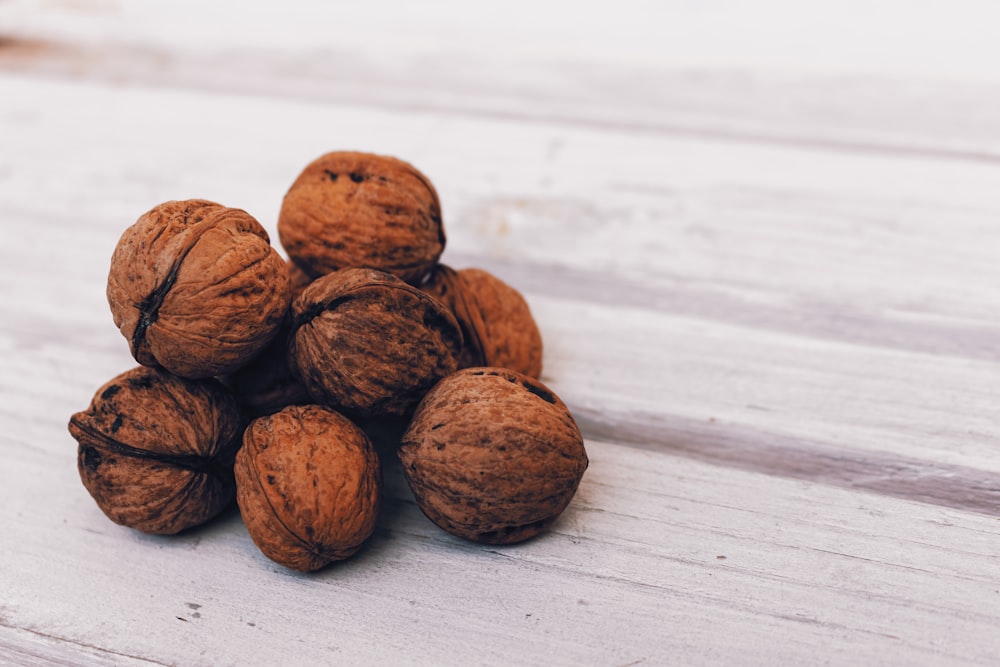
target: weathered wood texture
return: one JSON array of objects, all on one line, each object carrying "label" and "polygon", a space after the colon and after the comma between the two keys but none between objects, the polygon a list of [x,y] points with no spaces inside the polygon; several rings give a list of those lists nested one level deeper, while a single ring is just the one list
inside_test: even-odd
[{"label": "weathered wood texture", "polygon": [[[0,521],[0,661],[15,664],[996,664],[1000,659],[1000,408],[1000,74],[980,62],[979,22],[962,14],[970,41],[930,70],[913,28],[901,28],[897,59],[839,59],[827,32],[764,52],[742,41],[713,59],[693,43],[657,47],[655,21],[681,16],[704,29],[711,22],[687,3],[624,3],[629,23],[612,23],[602,47],[586,43],[607,15],[584,8],[579,25],[558,33],[560,10],[541,9],[533,28],[456,15],[448,3],[400,11],[392,20],[363,8],[336,22],[329,9],[302,1],[285,14],[246,18],[229,31],[218,9],[185,30],[181,14],[132,3],[0,3]],[[134,364],[110,317],[103,293],[111,252],[123,228],[159,201],[200,196],[251,211],[273,235],[282,195],[306,162],[334,147],[398,154],[430,175],[440,192],[449,240],[444,262],[487,268],[524,291],[546,337],[544,380],[569,404],[584,431],[592,461],[576,499],[548,536],[511,548],[481,547],[449,537],[422,517],[391,460],[387,508],[372,543],[356,558],[309,577],[286,572],[256,551],[236,513],[177,539],[149,538],[107,522],[82,488],[65,423],[105,380]],[[508,31],[525,37],[522,51],[503,53],[493,48]],[[802,68],[773,66],[783,47],[803,54]],[[825,11],[834,33],[849,31],[848,9]],[[763,16],[739,30],[723,20],[725,35],[770,31]],[[945,15],[944,3],[927,3],[917,14],[922,25]],[[894,35],[884,7],[871,23],[872,34]],[[747,16],[732,3],[720,3],[720,20]],[[770,0],[764,9],[801,10]]]}]

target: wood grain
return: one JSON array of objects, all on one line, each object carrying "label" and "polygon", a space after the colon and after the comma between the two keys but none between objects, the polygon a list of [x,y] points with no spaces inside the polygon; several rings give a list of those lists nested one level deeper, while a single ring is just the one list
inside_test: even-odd
[{"label": "wood grain", "polygon": [[486,54],[431,53],[391,63],[362,44],[290,49],[235,46],[207,51],[177,51],[155,43],[116,43],[66,43],[41,39],[13,38],[0,46],[0,63],[5,69],[48,76],[79,77],[120,84],[149,84],[215,92],[262,94],[342,105],[367,105],[404,112],[538,122],[635,134],[669,136],[755,145],[759,143],[848,152],[881,153],[902,157],[935,158],[995,164],[1000,160],[1000,83],[939,81],[930,86],[884,76],[783,73],[767,77],[740,67],[716,71],[653,65],[628,65],[536,59],[516,63]]},{"label": "wood grain", "polygon": [[[678,650],[731,662],[794,659],[817,644],[839,651],[841,658],[917,660],[959,664],[985,663],[1000,648],[989,638],[1000,613],[994,589],[996,524],[992,518],[696,463],[687,459],[589,441],[595,474],[587,473],[577,499],[548,537],[509,549],[484,548],[451,538],[433,526],[415,508],[396,469],[390,476],[390,500],[375,540],[357,557],[311,578],[290,574],[256,552],[236,516],[173,540],[141,536],[106,522],[74,483],[72,469],[54,476],[50,460],[18,467],[65,485],[45,508],[25,502],[5,507],[5,515],[21,514],[13,526],[62,520],[62,545],[77,556],[73,563],[23,572],[5,586],[5,626],[55,629],[67,642],[111,644],[116,652],[170,663],[231,664],[280,662],[290,649],[304,662],[385,660],[493,664],[514,656],[530,664],[665,662]],[[51,562],[51,534],[36,531],[18,535],[18,558]],[[93,595],[65,600],[61,593],[79,588],[82,579]],[[761,640],[776,633],[789,638],[780,645]],[[421,637],[419,655],[411,655],[412,634]],[[442,567],[450,584],[441,590]]]},{"label": "wood grain", "polygon": [[[604,9],[580,8],[580,22],[560,33],[560,11],[540,8],[534,26],[455,18],[446,2],[379,18],[375,9],[358,9],[328,29],[332,9],[299,0],[282,16],[237,22],[215,43],[202,40],[232,18],[208,2],[200,24],[185,32],[182,13],[90,0],[81,3],[0,3],[0,481],[0,663],[27,664],[800,664],[992,665],[1000,659],[998,394],[1000,390],[1000,191],[998,183],[1000,76],[978,61],[976,16],[956,18],[971,41],[931,67],[917,28],[945,15],[944,3],[925,3],[902,28],[888,21],[896,0],[873,10],[859,53],[875,53],[876,37],[897,36],[897,59],[836,55],[835,38],[851,33],[851,7],[822,10],[832,32],[812,28],[815,43],[783,36],[768,53],[727,22],[748,17],[734,2],[719,3],[712,18],[673,1],[658,9],[627,0],[621,12],[716,25],[735,42],[715,55],[668,27],[679,42],[661,46],[653,29],[611,22],[602,47],[586,41],[610,17]],[[568,404],[583,430],[591,463],[576,498],[548,536],[503,549],[450,538],[420,514],[391,456],[387,460],[387,506],[373,540],[359,555],[311,577],[285,571],[257,552],[236,513],[174,539],[144,536],[108,523],[81,486],[66,422],[105,380],[135,364],[110,318],[104,292],[111,252],[122,230],[155,203],[199,196],[246,209],[274,233],[281,198],[303,165],[327,150],[344,148],[397,154],[430,175],[442,199],[449,265],[485,267],[524,292],[546,340],[544,380]],[[803,55],[799,69],[767,64],[782,49]],[[513,33],[525,36],[521,51],[506,54],[492,47]],[[801,22],[804,10],[768,0],[759,9],[784,9]],[[312,18],[297,37],[276,27]],[[761,22],[752,34],[787,34]]]}]

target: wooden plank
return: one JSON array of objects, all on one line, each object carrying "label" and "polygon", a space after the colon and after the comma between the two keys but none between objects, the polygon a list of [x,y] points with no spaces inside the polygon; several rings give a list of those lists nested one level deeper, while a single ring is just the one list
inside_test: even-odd
[{"label": "wooden plank", "polygon": [[[3,109],[15,125],[11,154],[27,157],[0,163],[9,175],[1,206],[14,234],[1,251],[11,292],[29,276],[30,297],[11,304],[49,323],[55,338],[67,320],[100,350],[118,343],[102,296],[109,254],[121,230],[146,208],[164,199],[203,196],[246,207],[272,230],[283,191],[303,163],[347,134],[326,127],[350,128],[351,140],[408,156],[435,176],[444,202],[450,245],[444,260],[489,267],[529,293],[549,342],[546,378],[601,435],[624,429],[640,440],[676,448],[687,438],[703,444],[685,449],[694,454],[743,431],[735,445],[705,456],[749,466],[759,448],[779,441],[809,456],[872,455],[842,484],[868,478],[885,457],[936,465],[934,478],[965,468],[997,472],[992,450],[998,429],[988,410],[998,378],[998,326],[992,314],[1000,304],[995,258],[1000,236],[989,220],[1000,194],[984,185],[996,174],[990,166],[815,152],[806,170],[797,151],[661,139],[640,146],[629,136],[473,119],[446,124],[368,110],[318,108],[298,103],[37,82],[9,76]],[[36,319],[9,318],[21,344],[37,345]],[[101,155],[85,167],[50,170],[63,154]],[[678,189],[666,206],[643,192],[665,182]],[[566,157],[538,159],[553,136],[563,141]],[[89,371],[74,390],[84,395],[106,378]],[[810,464],[787,457],[783,446],[769,463],[787,459],[790,473]],[[993,507],[988,489],[963,506]],[[252,134],[277,117],[281,132]],[[821,191],[822,195],[771,194],[780,180],[789,193]],[[71,280],[46,280],[53,264]],[[74,108],[73,121],[46,109]],[[486,150],[474,142],[482,135],[496,138]],[[188,139],[215,131],[212,143]],[[906,172],[890,179],[874,180],[889,170]],[[432,138],[455,146],[440,152]]]},{"label": "wooden plank", "polygon": [[[991,24],[999,11],[989,0],[926,0],[917,6],[905,0],[884,0],[876,5],[857,0],[813,7],[789,0],[761,0],[750,7],[738,0],[719,0],[710,7],[693,7],[684,0],[667,0],[655,4],[640,0],[622,0],[614,5],[511,0],[501,12],[471,12],[457,0],[436,0],[418,8],[402,2],[344,7],[313,0],[290,0],[282,5],[257,7],[252,15],[235,15],[225,2],[177,0],[169,5],[149,5],[141,0],[7,0],[0,11],[8,31],[38,33],[97,42],[113,39],[133,43],[152,42],[178,49],[223,49],[243,45],[307,49],[334,44],[387,51],[387,55],[431,50],[482,51],[512,60],[544,57],[631,64],[675,62],[688,66],[740,65],[759,70],[797,70],[808,73],[865,71],[935,78],[995,80],[1000,71],[984,57],[997,48]],[[863,12],[866,20],[861,26],[856,19]],[[851,49],[843,48],[849,37]]]},{"label": "wooden plank", "polygon": [[71,667],[75,665],[111,666],[122,665],[141,667],[165,664],[158,662],[129,656],[85,643],[68,641],[64,638],[38,631],[25,630],[8,626],[0,621],[0,660],[5,664],[17,665],[21,667]]},{"label": "wooden plank", "polygon": [[[819,30],[815,6],[804,15],[796,2],[772,0],[770,10],[755,5],[756,16],[771,13],[803,21],[810,39],[779,29],[768,44],[790,50],[783,62],[773,54],[749,59],[745,40],[719,38],[721,25],[748,20],[740,3],[725,2],[693,25],[675,20],[671,9],[636,1],[610,7],[574,7],[572,27],[558,11],[530,7],[530,26],[516,18],[509,28],[519,37],[516,58],[494,17],[481,23],[463,11],[460,25],[443,5],[415,13],[399,6],[389,12],[363,7],[349,13],[308,1],[263,20],[234,22],[228,9],[172,4],[168,10],[86,3],[68,10],[30,4],[0,11],[9,39],[0,51],[0,68],[39,74],[90,78],[118,83],[167,85],[214,92],[254,93],[340,104],[360,104],[417,113],[442,113],[528,120],[632,132],[745,142],[997,162],[1000,155],[1000,72],[990,65],[1000,57],[995,41],[986,39],[981,28],[997,18],[994,7],[956,14],[946,2],[929,3],[916,13],[912,7],[883,8],[877,18],[865,7],[869,53],[852,68],[830,71],[829,60],[849,55],[839,46],[846,41],[863,53],[849,10],[836,9]],[[920,19],[941,39],[944,24],[962,41],[929,54],[925,33],[912,27]],[[906,14],[909,23],[888,20],[895,10]],[[893,56],[875,48],[893,42]],[[622,20],[626,16],[645,16],[645,21]],[[513,7],[504,16],[517,17]]]},{"label": "wooden plank", "polygon": [[[614,90],[611,80],[628,71],[635,91],[664,72],[627,66],[571,81],[540,103],[536,93],[588,61],[583,48],[567,68],[548,66],[521,84],[503,80],[504,59],[485,69],[499,97],[466,87],[477,59],[450,72],[428,55],[430,96],[399,85],[411,70],[387,62],[402,52],[427,54],[426,45],[408,43],[371,65],[372,82],[312,70],[289,93],[277,72],[254,73],[261,63],[297,65],[313,51],[285,52],[282,44],[241,66],[238,38],[223,56],[164,42],[157,66],[133,45],[113,41],[77,74],[51,53],[0,79],[0,395],[0,518],[6,534],[0,545],[0,661],[33,664],[240,664],[255,663],[522,664],[766,664],[783,663],[993,665],[1000,660],[996,513],[1000,476],[993,450],[1000,434],[994,406],[1000,375],[997,328],[1000,191],[991,147],[1000,133],[951,100],[994,99],[989,85],[930,84],[912,97],[814,76],[788,88],[795,110],[786,130],[774,99],[727,107],[736,97],[781,91],[783,82],[687,81],[687,101],[640,95],[568,112],[596,79],[595,95]],[[390,456],[386,510],[372,543],[356,558],[310,577],[289,573],[259,555],[235,513],[176,539],[146,537],[107,522],[78,481],[66,421],[105,379],[133,365],[102,296],[110,252],[122,228],[159,200],[203,196],[249,209],[273,232],[282,193],[305,162],[325,150],[344,146],[393,153],[413,161],[435,180],[444,201],[451,264],[486,266],[525,291],[547,339],[545,381],[567,400],[584,429],[592,462],[576,500],[549,535],[513,548],[481,547],[450,538],[422,517]],[[894,105],[927,94],[932,114],[896,124]],[[843,94],[858,120],[830,118],[809,108]],[[738,118],[757,104],[766,136],[743,140]],[[683,130],[641,126],[667,108]],[[508,72],[518,79],[543,59],[534,55]],[[345,98],[317,94],[330,81],[348,89]],[[216,73],[201,81],[193,71],[215,59]],[[121,24],[98,20],[75,38]],[[236,72],[227,94],[205,94]],[[120,56],[135,56],[134,70],[117,70]]]},{"label": "wooden plank", "polygon": [[549,536],[513,548],[480,547],[451,538],[426,521],[413,504],[395,465],[388,468],[389,501],[374,542],[355,558],[313,576],[290,574],[257,553],[236,516],[175,539],[146,537],[110,524],[88,499],[71,466],[54,464],[52,457],[25,449],[1,474],[4,487],[31,491],[22,479],[46,479],[45,504],[28,492],[8,500],[0,510],[8,530],[3,575],[5,640],[17,647],[35,627],[64,640],[70,657],[85,643],[134,658],[169,664],[234,664],[282,662],[293,652],[302,664],[378,661],[423,664],[492,664],[511,660],[527,664],[627,664],[641,659],[656,665],[680,654],[696,661],[797,661],[818,653],[837,663],[842,659],[945,664],[989,664],[1000,656],[993,628],[1000,619],[997,587],[996,522],[990,518],[713,466],[651,452],[590,441],[592,465],[571,508]]}]

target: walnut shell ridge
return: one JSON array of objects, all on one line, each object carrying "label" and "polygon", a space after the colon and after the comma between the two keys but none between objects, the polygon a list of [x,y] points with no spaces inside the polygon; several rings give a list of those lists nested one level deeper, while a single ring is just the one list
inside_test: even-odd
[{"label": "walnut shell ridge", "polygon": [[486,366],[507,368],[536,378],[540,377],[542,370],[543,347],[541,333],[526,301],[520,292],[485,270],[474,268],[455,270],[440,263],[434,268],[421,288],[449,307],[454,314],[462,330],[464,345],[460,360],[460,368]]},{"label": "walnut shell ridge", "polygon": [[422,291],[387,273],[368,269],[346,269],[315,279],[293,303],[293,328],[289,348],[290,365],[315,401],[346,413],[355,418],[397,417],[409,414],[426,392],[439,380],[456,370],[462,343],[461,331],[453,316],[445,306]]},{"label": "walnut shell ridge", "polygon": [[128,341],[133,357],[142,365],[161,366],[174,374],[192,378],[201,378],[230,373],[262,350],[273,338],[289,305],[291,295],[288,274],[283,258],[270,246],[267,231],[245,211],[202,200],[169,201],[148,211],[123,233],[113,254],[106,293],[116,325]]},{"label": "walnut shell ridge", "polygon": [[566,405],[545,386],[526,375],[500,368],[469,368],[445,378],[428,393],[418,407],[397,451],[407,480],[421,510],[439,527],[457,536],[484,543],[503,544],[525,541],[547,529],[569,504],[589,463],[582,436]]},{"label": "walnut shell ridge", "polygon": [[78,467],[81,480],[102,511],[115,523],[149,533],[172,534],[208,521],[226,507],[234,498],[232,464],[244,423],[234,398],[215,380],[186,380],[161,370],[140,366],[117,376],[99,389],[88,408],[71,416],[69,431],[78,442]]},{"label": "walnut shell ridge", "polygon": [[311,162],[294,181],[284,198],[278,220],[279,240],[290,258],[313,279],[343,268],[372,268],[391,273],[414,285],[432,268],[442,253],[446,242],[437,192],[429,179],[412,165],[396,158],[365,153],[340,151],[328,153]]},{"label": "walnut shell ridge", "polygon": [[251,538],[268,558],[291,569],[308,572],[353,555],[374,531],[380,506],[381,478],[380,462],[372,445],[361,429],[340,414],[316,405],[289,407],[277,413],[253,421],[244,433],[243,445],[236,457],[235,469],[238,505]]}]

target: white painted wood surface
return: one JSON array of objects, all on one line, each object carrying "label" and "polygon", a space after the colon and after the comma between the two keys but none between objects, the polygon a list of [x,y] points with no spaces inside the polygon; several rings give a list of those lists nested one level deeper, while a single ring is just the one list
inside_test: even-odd
[{"label": "white painted wood surface", "polygon": [[[622,1],[611,7],[516,2],[489,16],[452,2],[339,7],[302,0],[232,12],[228,3],[4,0],[0,10],[0,664],[416,664],[658,665],[667,664],[998,664],[1000,654],[1000,45],[992,35],[999,11],[982,2],[856,3]],[[575,501],[547,536],[512,548],[483,547],[449,537],[421,516],[395,466],[389,465],[387,509],[371,544],[355,558],[308,577],[284,571],[257,552],[236,514],[172,539],[143,536],[105,520],[80,483],[66,422],[104,381],[133,364],[103,300],[107,263],[121,229],[161,200],[202,196],[249,210],[272,232],[283,192],[306,162],[335,147],[398,154],[431,175],[441,195],[449,240],[445,262],[490,269],[525,292],[546,338],[545,380],[571,407],[586,435],[591,464]]]}]

